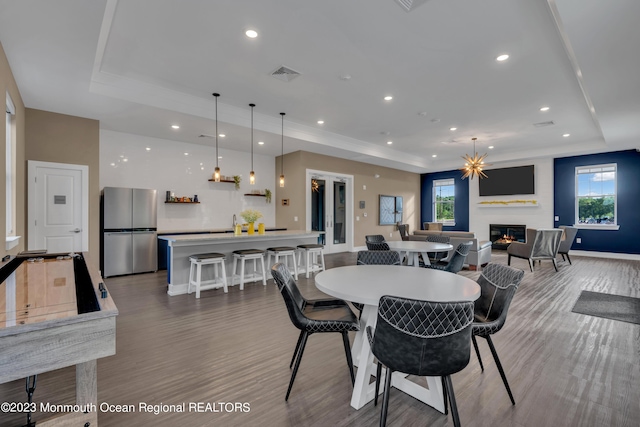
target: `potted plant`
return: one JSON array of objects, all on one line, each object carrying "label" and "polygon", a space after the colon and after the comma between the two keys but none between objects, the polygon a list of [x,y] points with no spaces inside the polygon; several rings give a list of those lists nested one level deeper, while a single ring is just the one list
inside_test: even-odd
[{"label": "potted plant", "polygon": [[240,215],[248,225],[248,234],[254,234],[254,224],[258,219],[264,217],[259,211],[252,209],[248,209],[241,212]]},{"label": "potted plant", "polygon": [[237,175],[235,175],[234,174],[233,179],[235,185],[235,189],[238,190],[240,188],[241,178],[242,180],[241,176]]},{"label": "potted plant", "polygon": [[272,194],[271,190],[267,189],[264,190],[264,191],[266,203],[271,203],[272,195]]}]

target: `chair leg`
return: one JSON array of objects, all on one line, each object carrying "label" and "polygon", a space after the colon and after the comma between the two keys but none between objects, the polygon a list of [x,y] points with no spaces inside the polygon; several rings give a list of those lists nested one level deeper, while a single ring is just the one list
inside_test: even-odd
[{"label": "chair leg", "polygon": [[306,344],[309,335],[307,331],[303,331],[303,337],[293,370],[292,374],[285,399],[285,401],[288,401],[289,396],[295,379]]},{"label": "chair leg", "polygon": [[[570,265],[572,265],[570,258],[568,253],[566,253],[567,260],[569,261]],[[563,254],[563,258],[564,256],[566,254]]]},{"label": "chair leg", "polygon": [[380,425],[382,427],[386,427],[386,421],[388,409],[388,406],[390,391],[392,371],[388,366],[386,369],[385,387],[384,390],[382,408],[381,412]]},{"label": "chair leg", "polygon": [[302,343],[303,336],[305,332],[303,331],[301,331],[295,348],[294,353],[291,360],[290,365],[290,369],[292,368],[293,364],[300,347],[301,341]]},{"label": "chair leg", "polygon": [[353,367],[352,357],[351,352],[349,340],[348,336],[348,332],[344,331],[343,330],[342,334],[345,351],[347,361],[350,372],[351,379],[352,383],[352,387],[354,385],[355,381],[355,377]]},{"label": "chair leg", "polygon": [[447,394],[448,394],[446,385],[445,381],[445,377],[441,377],[443,391],[444,409],[445,410],[444,414],[447,415],[448,415],[448,403]]},{"label": "chair leg", "polygon": [[555,258],[552,258],[552,261],[556,272],[558,272],[558,270],[557,263]]},{"label": "chair leg", "polygon": [[377,362],[376,381],[376,385],[374,401],[374,406],[377,406],[378,400],[379,391],[380,381],[382,370],[382,365],[380,361]]},{"label": "chair leg", "polygon": [[472,340],[475,350],[477,356],[481,369],[481,371],[484,371],[484,369],[481,357],[477,343],[477,341],[475,335],[472,335]]},{"label": "chair leg", "polygon": [[511,258],[511,254],[509,254],[508,257],[508,266],[510,266]]},{"label": "chair leg", "polygon": [[563,261],[566,261],[565,254],[564,253],[560,253],[560,254],[562,257]]},{"label": "chair leg", "polygon": [[533,260],[529,258],[529,264],[531,272],[533,272],[534,271],[533,266]]},{"label": "chair leg", "polygon": [[460,427],[460,421],[457,408],[453,387],[450,375],[444,377],[447,388],[447,392],[449,396],[450,405],[453,419],[455,427]]},{"label": "chair leg", "polygon": [[513,406],[515,405],[515,401],[510,388],[504,371],[500,361],[497,352],[489,335],[484,338],[486,338],[500,374],[509,396]]}]

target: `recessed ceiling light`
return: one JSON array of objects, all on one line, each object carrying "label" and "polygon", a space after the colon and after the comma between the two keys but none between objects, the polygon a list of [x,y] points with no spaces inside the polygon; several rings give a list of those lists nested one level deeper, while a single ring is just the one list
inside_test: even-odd
[{"label": "recessed ceiling light", "polygon": [[190,154],[187,152],[185,152],[184,155],[187,156]]},{"label": "recessed ceiling light", "polygon": [[321,125],[325,123],[324,120],[319,120],[318,119],[317,124],[319,124]]},{"label": "recessed ceiling light", "polygon": [[389,145],[393,144],[393,141],[387,141],[388,146]]},{"label": "recessed ceiling light", "polygon": [[259,141],[258,144],[260,145],[264,145],[264,141]]},{"label": "recessed ceiling light", "polygon": [[545,112],[549,110],[549,107],[548,107],[544,106],[546,107],[542,107],[541,106],[540,111]]},{"label": "recessed ceiling light", "polygon": [[222,159],[223,157],[222,156],[218,156],[218,159]]},{"label": "recessed ceiling light", "polygon": [[127,162],[129,160],[127,158],[123,158],[123,162]]},{"label": "recessed ceiling light", "polygon": [[508,59],[509,57],[509,55],[507,54],[503,54],[499,56],[495,59],[498,61],[504,61]]},{"label": "recessed ceiling light", "polygon": [[384,99],[385,101],[389,101],[393,99],[393,97],[389,95],[387,96],[385,96]]},{"label": "recessed ceiling light", "polygon": [[112,166],[113,166],[117,165],[114,163],[109,164]]},{"label": "recessed ceiling light", "polygon": [[178,129],[181,127],[178,125],[172,125],[171,127],[174,129]]},{"label": "recessed ceiling light", "polygon": [[457,130],[457,127],[451,127],[450,130],[453,131]]},{"label": "recessed ceiling light", "polygon": [[203,163],[201,161],[200,166],[203,166]]},{"label": "recessed ceiling light", "polygon": [[568,133],[566,133],[561,136],[565,137],[569,137],[571,135]]},{"label": "recessed ceiling light", "polygon": [[219,137],[223,138],[227,135],[224,134],[219,134]]},{"label": "recessed ceiling light", "polygon": [[246,36],[250,38],[255,38],[259,35],[258,34],[255,30],[250,30],[252,29],[245,31]]},{"label": "recessed ceiling light", "polygon": [[435,154],[433,154],[432,157],[435,158],[438,156]]},{"label": "recessed ceiling light", "polygon": [[150,147],[146,147],[146,151],[150,151],[152,149]]},{"label": "recessed ceiling light", "polygon": [[492,149],[495,147],[493,146],[489,146],[488,149]]}]

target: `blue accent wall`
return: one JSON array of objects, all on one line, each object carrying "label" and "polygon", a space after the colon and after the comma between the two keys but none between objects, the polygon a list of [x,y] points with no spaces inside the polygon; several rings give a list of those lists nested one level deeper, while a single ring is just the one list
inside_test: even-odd
[{"label": "blue accent wall", "polygon": [[442,230],[457,231],[469,231],[469,181],[461,179],[461,172],[457,170],[425,174],[421,174],[421,219],[420,226],[425,222],[433,222],[433,214],[432,210],[433,196],[433,181],[443,179],[454,179],[455,191],[455,203],[454,208],[455,226],[444,226]]},{"label": "blue accent wall", "polygon": [[554,211],[559,220],[554,222],[554,226],[565,225],[571,225],[575,223],[575,167],[582,166],[617,163],[617,223],[619,230],[597,230],[579,229],[577,236],[583,240],[581,244],[574,242],[572,249],[579,250],[617,253],[640,254],[640,154],[635,150],[624,151],[560,158],[554,159]]}]

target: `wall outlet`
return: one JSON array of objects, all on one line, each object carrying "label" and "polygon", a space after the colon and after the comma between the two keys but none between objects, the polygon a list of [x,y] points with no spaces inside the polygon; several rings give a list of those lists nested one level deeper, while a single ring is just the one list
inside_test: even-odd
[{"label": "wall outlet", "polygon": [[392,236],[393,238],[393,233],[389,233],[391,238]]},{"label": "wall outlet", "polygon": [[363,190],[366,190],[366,185],[363,185]]},{"label": "wall outlet", "polygon": [[297,222],[298,220],[298,216],[294,216],[294,222]]},{"label": "wall outlet", "polygon": [[581,244],[581,239],[579,236],[577,239],[576,237],[576,242],[577,244]]},{"label": "wall outlet", "polygon": [[360,217],[358,216],[356,216],[356,221],[359,221],[360,219]]},{"label": "wall outlet", "polygon": [[365,217],[367,217],[367,213],[365,213],[367,212],[363,213],[363,217],[367,218]]}]

